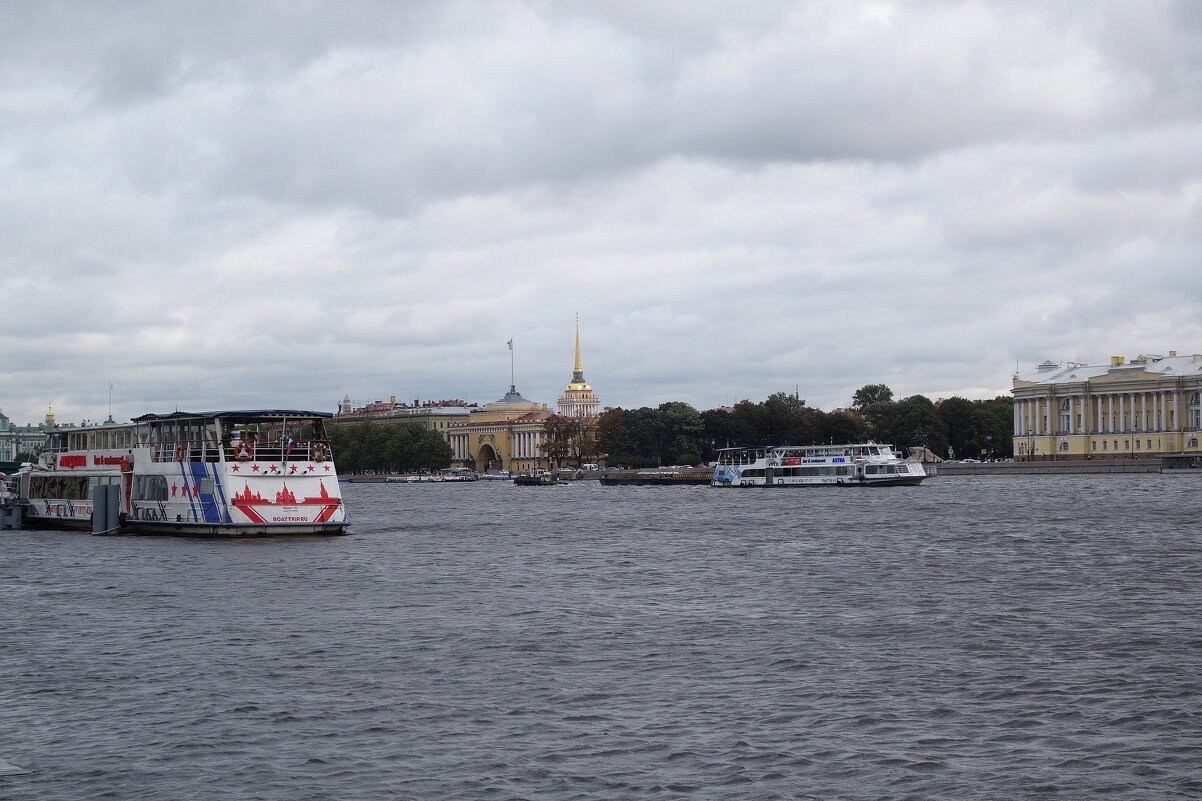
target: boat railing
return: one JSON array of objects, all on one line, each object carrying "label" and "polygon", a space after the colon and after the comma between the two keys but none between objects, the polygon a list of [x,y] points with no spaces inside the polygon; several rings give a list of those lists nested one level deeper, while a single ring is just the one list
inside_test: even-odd
[{"label": "boat railing", "polygon": [[280,462],[321,461],[331,459],[331,453],[328,441],[324,440],[259,440],[247,443],[245,452],[236,440],[226,450],[226,461],[259,461]]},{"label": "boat railing", "polygon": [[177,442],[163,442],[149,444],[154,462],[184,461],[195,462],[220,462],[224,453],[225,461],[272,461],[277,462],[300,461],[320,461],[331,458],[328,440],[259,440],[245,443],[246,447],[244,452],[238,439],[226,447],[207,440],[189,440]]},{"label": "boat railing", "polygon": [[220,460],[220,449],[215,443],[200,440],[175,442],[155,442],[148,445],[151,451],[151,457],[154,462],[188,461],[211,462],[216,462]]}]

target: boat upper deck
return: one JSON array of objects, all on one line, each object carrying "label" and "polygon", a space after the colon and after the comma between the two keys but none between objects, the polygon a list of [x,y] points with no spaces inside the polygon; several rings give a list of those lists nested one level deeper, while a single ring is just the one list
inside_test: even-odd
[{"label": "boat upper deck", "polygon": [[782,464],[819,463],[881,462],[897,460],[890,446],[876,443],[800,446],[777,446],[719,449],[718,454],[718,465],[749,465],[761,460],[780,460]]},{"label": "boat upper deck", "polygon": [[[112,457],[137,450],[149,450],[151,462],[195,461],[208,462],[261,460],[266,461],[319,461],[329,458],[330,450],[324,423],[331,413],[294,410],[244,410],[220,412],[176,412],[163,415],[147,414],[128,422],[59,429],[48,433],[44,453],[53,457],[80,452],[99,452]],[[103,461],[88,466],[107,464]]]}]

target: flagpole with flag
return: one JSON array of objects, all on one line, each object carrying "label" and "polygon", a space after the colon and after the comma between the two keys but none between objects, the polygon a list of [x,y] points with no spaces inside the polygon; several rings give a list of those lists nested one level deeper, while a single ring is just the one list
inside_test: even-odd
[{"label": "flagpole with flag", "polygon": [[507,346],[511,354],[511,391],[515,388],[514,371],[513,339],[512,337],[507,343]]}]

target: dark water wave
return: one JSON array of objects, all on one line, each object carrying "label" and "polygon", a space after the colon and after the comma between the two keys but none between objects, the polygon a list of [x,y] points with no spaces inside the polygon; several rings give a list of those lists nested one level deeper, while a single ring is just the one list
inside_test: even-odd
[{"label": "dark water wave", "polygon": [[75,533],[5,532],[0,537],[0,756],[38,773],[0,778],[0,798],[69,799],[930,799],[1067,798],[1162,799],[1202,797],[1202,544],[1198,531],[1198,483],[1189,477],[942,478],[917,489],[747,491],[692,488],[515,487],[498,485],[350,485],[353,537],[225,542],[164,538],[97,538]]}]

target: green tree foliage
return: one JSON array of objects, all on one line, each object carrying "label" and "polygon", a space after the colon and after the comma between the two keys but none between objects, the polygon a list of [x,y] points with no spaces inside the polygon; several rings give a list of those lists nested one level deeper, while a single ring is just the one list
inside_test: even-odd
[{"label": "green tree foliage", "polygon": [[555,415],[546,419],[543,426],[543,440],[541,448],[548,460],[556,466],[562,465],[571,455],[573,450],[572,440],[576,437],[579,431],[578,423],[569,418]]},{"label": "green tree foliage", "polygon": [[[977,426],[978,419],[977,408],[971,401],[961,397],[952,397],[937,403],[937,413],[944,423],[948,445],[957,457],[977,456],[982,450],[982,435]],[[946,452],[935,451],[942,457]]]},{"label": "green tree foliage", "polygon": [[852,404],[852,409],[862,410],[866,407],[877,403],[892,402],[893,392],[889,387],[883,384],[870,384],[862,387],[854,393]]},{"label": "green tree foliage", "polygon": [[760,403],[740,399],[731,410],[697,411],[687,404],[675,402],[632,410],[612,409],[602,414],[597,428],[598,450],[606,454],[609,464],[639,467],[673,464],[694,464],[712,460],[718,448],[758,445],[798,445],[859,442],[873,440],[892,445],[904,453],[911,447],[924,446],[943,457],[950,441],[959,455],[1012,456],[1011,424],[1013,405],[1011,398],[999,397],[989,401],[969,401],[962,398],[947,399],[936,406],[926,396],[916,395],[894,402],[892,389],[880,383],[863,387],[856,394],[857,409],[826,413],[806,406],[804,400],[787,393],[775,393]]},{"label": "green tree foliage", "polygon": [[987,454],[997,458],[1013,456],[1013,398],[1009,396],[999,396],[991,400],[981,401],[973,401],[978,413],[977,428],[985,438],[985,447]]},{"label": "green tree foliage", "polygon": [[712,460],[715,451],[722,448],[736,447],[745,442],[745,437],[741,436],[733,414],[725,409],[715,409],[700,412],[703,429],[702,443],[703,447],[702,455],[707,461]]},{"label": "green tree foliage", "polygon": [[436,470],[450,466],[453,456],[452,448],[438,432],[429,431],[417,424],[392,424],[367,421],[350,424],[334,424],[329,427],[330,441],[339,470],[346,473],[372,471],[376,472],[401,473]]},{"label": "green tree foliage", "polygon": [[892,444],[904,454],[912,447],[926,447],[938,454],[946,452],[947,444],[947,436],[944,424],[935,410],[934,404],[925,396],[915,395],[893,404],[886,417],[887,430],[881,440]]},{"label": "green tree foliage", "polygon": [[761,423],[762,444],[797,445],[813,443],[817,428],[813,416],[813,411],[807,408],[803,399],[786,393],[778,392],[771,395],[761,404],[763,408]]},{"label": "green tree foliage", "polygon": [[630,466],[636,450],[636,439],[626,418],[628,412],[621,408],[606,409],[599,417],[596,427],[597,448],[605,457],[608,464],[615,466]]},{"label": "green tree foliage", "polygon": [[668,402],[655,409],[647,407],[631,410],[609,409],[600,416],[597,426],[595,450],[605,454],[609,464],[631,467],[649,467],[673,464],[699,464],[706,450],[706,429],[701,415],[694,407],[682,402]]},{"label": "green tree foliage", "polygon": [[731,413],[734,421],[734,428],[737,439],[736,446],[747,446],[760,445],[766,442],[766,426],[763,406],[746,399],[739,401],[735,404]]},{"label": "green tree foliage", "polygon": [[566,462],[574,462],[578,468],[586,461],[597,455],[597,439],[594,430],[581,419],[555,415],[545,420],[543,451],[555,465],[559,466]]},{"label": "green tree foliage", "polygon": [[871,427],[868,421],[864,416],[853,411],[837,411],[828,413],[820,412],[815,413],[817,429],[816,443],[854,443],[866,441],[871,438]]},{"label": "green tree foliage", "polygon": [[700,413],[691,405],[681,402],[667,402],[660,405],[656,410],[660,423],[661,446],[659,454],[664,464],[695,465],[701,463],[703,446],[704,426]]}]

